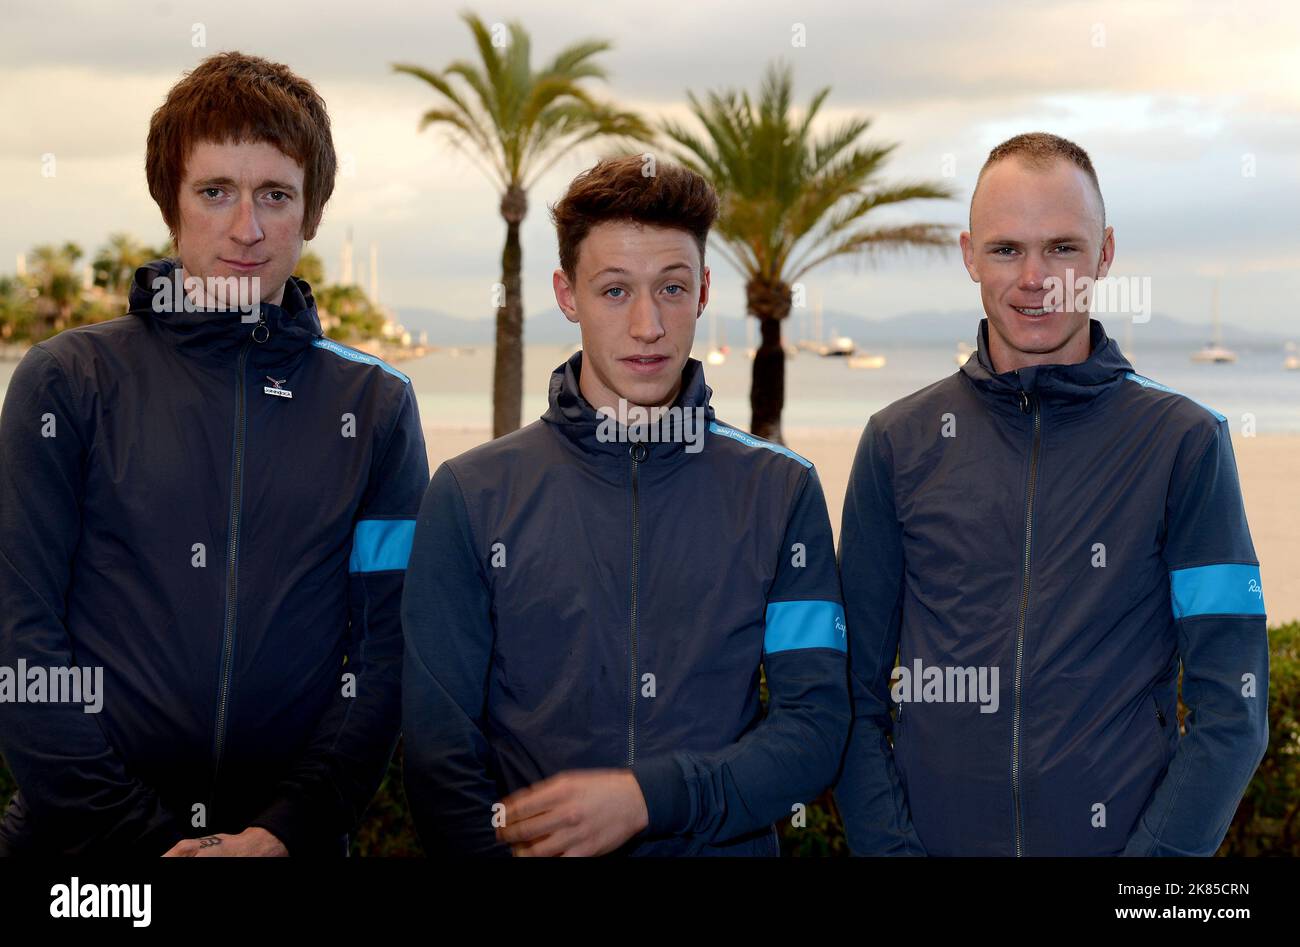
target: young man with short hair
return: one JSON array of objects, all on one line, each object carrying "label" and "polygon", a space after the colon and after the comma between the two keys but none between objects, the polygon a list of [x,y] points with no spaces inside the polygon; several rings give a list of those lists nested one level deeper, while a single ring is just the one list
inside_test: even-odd
[{"label": "young man with short hair", "polygon": [[0,854],[338,855],[384,775],[400,726],[400,595],[414,517],[429,477],[415,398],[407,378],[377,359],[323,338],[309,286],[291,275],[332,191],[336,159],[324,104],[311,85],[280,64],[233,52],[210,57],[176,85],[151,120],[146,162],[149,187],[175,240],[177,259],[156,261],[137,271],[126,317],[67,331],[32,348],[12,377],[0,429],[0,667],[103,669],[102,708],[92,716],[73,703],[0,701],[0,749],[20,788],[0,827]]},{"label": "young man with short hair", "polygon": [[[775,823],[824,790],[837,770],[848,720],[843,613],[828,514],[813,465],[784,447],[755,438],[715,420],[700,361],[689,358],[697,319],[709,300],[704,245],[719,204],[707,182],[694,172],[633,156],[604,162],[576,178],[553,212],[561,248],[553,285],[560,308],[581,330],[583,348],[552,373],[549,408],[540,421],[446,462],[435,473],[420,511],[402,610],[407,646],[403,693],[406,792],[423,842],[431,851],[501,855],[776,855]],[[766,714],[760,708],[760,668],[770,693]]]},{"label": "young man with short hair", "polygon": [[[1226,417],[1136,373],[1084,304],[1090,281],[1106,276],[1115,252],[1092,162],[1080,147],[1054,135],[1018,135],[994,149],[980,174],[961,246],[969,275],[980,287],[984,310],[976,351],[959,372],[872,415],[858,449],[843,510],[840,557],[849,625],[854,724],[836,793],[853,853],[957,855],[1213,855],[1267,744],[1268,645],[1258,564],[1248,531]],[[1180,737],[1176,708],[1180,665],[1188,733]]]}]

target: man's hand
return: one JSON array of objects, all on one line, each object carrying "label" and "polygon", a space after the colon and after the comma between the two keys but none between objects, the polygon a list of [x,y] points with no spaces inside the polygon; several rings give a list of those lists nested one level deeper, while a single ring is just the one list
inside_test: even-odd
[{"label": "man's hand", "polygon": [[515,856],[595,856],[613,851],[648,825],[648,810],[637,780],[629,769],[565,771],[504,798],[505,825],[497,829],[497,839],[511,845]]},{"label": "man's hand", "polygon": [[277,837],[263,828],[253,826],[236,835],[219,834],[198,838],[181,840],[162,857],[276,857],[289,855],[287,849]]}]

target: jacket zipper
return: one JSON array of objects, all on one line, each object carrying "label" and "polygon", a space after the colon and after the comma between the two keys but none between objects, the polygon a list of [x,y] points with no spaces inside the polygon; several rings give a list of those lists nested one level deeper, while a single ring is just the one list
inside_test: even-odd
[{"label": "jacket zipper", "polygon": [[1020,794],[1020,744],[1020,711],[1025,627],[1030,587],[1030,557],[1037,468],[1040,448],[1041,414],[1037,396],[1020,391],[1020,405],[1022,412],[1033,414],[1033,434],[1031,452],[1031,462],[1027,492],[1021,598],[1017,633],[1013,696],[1013,734],[1011,772],[1014,814],[1015,857],[1023,856],[1022,821]]},{"label": "jacket zipper", "polygon": [[632,543],[630,617],[630,652],[627,766],[632,767],[635,761],[635,717],[637,694],[637,638],[639,559],[639,489],[638,474],[639,464],[645,459],[647,450],[642,443],[638,442],[631,445],[629,452],[631,460],[632,514]]},{"label": "jacket zipper", "polygon": [[1160,727],[1163,728],[1166,726],[1166,719],[1160,707],[1155,694],[1153,692],[1152,697],[1158,722]]},{"label": "jacket zipper", "polygon": [[227,559],[226,596],[221,673],[221,682],[214,737],[213,793],[215,793],[217,778],[224,748],[227,709],[232,671],[237,609],[237,578],[239,535],[242,500],[242,471],[247,407],[246,399],[245,370],[249,351],[255,341],[265,341],[265,336],[259,339],[256,333],[260,329],[266,332],[264,319],[258,323],[240,350],[237,370],[236,415],[234,437]]}]

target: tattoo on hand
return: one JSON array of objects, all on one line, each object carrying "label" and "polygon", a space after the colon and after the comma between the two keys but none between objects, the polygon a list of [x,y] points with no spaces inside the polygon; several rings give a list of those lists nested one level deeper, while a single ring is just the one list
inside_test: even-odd
[{"label": "tattoo on hand", "polygon": [[198,840],[201,848],[205,848],[220,845],[221,843],[221,838],[215,837],[205,837]]}]

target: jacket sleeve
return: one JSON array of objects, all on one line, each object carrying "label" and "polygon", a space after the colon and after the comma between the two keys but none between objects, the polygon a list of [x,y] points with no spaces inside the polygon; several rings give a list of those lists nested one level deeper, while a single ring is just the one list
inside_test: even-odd
[{"label": "jacket sleeve", "polygon": [[914,830],[889,739],[893,725],[889,710],[889,684],[899,644],[904,572],[901,527],[896,514],[892,484],[891,460],[873,418],[864,431],[854,460],[844,504],[840,540],[840,563],[850,638],[849,653],[849,681],[852,705],[852,722],[845,759],[834,793],[853,855],[925,855],[924,850]]},{"label": "jacket sleeve", "polygon": [[786,523],[780,561],[765,606],[763,663],[769,694],[766,716],[733,745],[712,753],[679,751],[647,758],[632,766],[647,805],[649,820],[644,836],[689,835],[711,842],[725,841],[791,816],[794,804],[810,802],[831,784],[843,751],[848,721],[848,700],[845,665],[846,631],[832,536],[824,496],[814,468],[807,467]]},{"label": "jacket sleeve", "polygon": [[[38,345],[23,358],[9,384],[0,421],[0,627],[0,667],[14,669],[21,658],[30,666],[75,668],[75,647],[65,623],[73,557],[79,540],[87,445],[82,416],[67,378],[54,356]],[[161,804],[155,792],[128,773],[97,720],[84,705],[68,703],[18,703],[0,700],[0,750],[15,777],[29,820],[47,846],[68,855],[103,852],[156,856],[185,836],[184,828]]]},{"label": "jacket sleeve", "polygon": [[1170,596],[1183,672],[1182,694],[1188,710],[1184,736],[1128,841],[1124,855],[1213,855],[1223,840],[1241,798],[1268,744],[1268,641],[1259,567],[1246,520],[1227,420],[1221,418],[1209,440],[1187,436],[1176,461],[1167,498],[1164,559],[1170,574]]},{"label": "jacket sleeve", "polygon": [[439,853],[510,856],[510,847],[496,840],[492,807],[500,799],[485,724],[487,682],[495,636],[489,589],[473,537],[461,489],[450,467],[444,463],[435,473],[421,505],[402,610],[406,649],[402,694],[404,742],[404,785],[411,812],[427,854]]},{"label": "jacket sleeve", "polygon": [[399,734],[402,651],[400,605],[417,510],[429,477],[427,457],[414,391],[407,382],[393,429],[379,452],[356,518],[348,569],[349,639],[337,689],[299,760],[278,787],[274,801],[250,824],[272,831],[293,853],[318,848],[320,843],[353,830],[380,785]]}]

